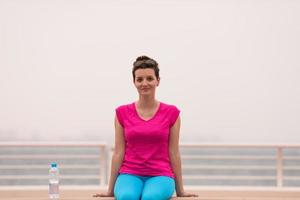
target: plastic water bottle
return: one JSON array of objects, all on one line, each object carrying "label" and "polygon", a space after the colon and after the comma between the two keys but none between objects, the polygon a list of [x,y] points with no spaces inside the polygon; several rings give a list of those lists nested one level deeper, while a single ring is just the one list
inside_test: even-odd
[{"label": "plastic water bottle", "polygon": [[52,199],[56,200],[59,199],[59,171],[56,163],[51,163],[51,167],[49,171],[49,198]]}]

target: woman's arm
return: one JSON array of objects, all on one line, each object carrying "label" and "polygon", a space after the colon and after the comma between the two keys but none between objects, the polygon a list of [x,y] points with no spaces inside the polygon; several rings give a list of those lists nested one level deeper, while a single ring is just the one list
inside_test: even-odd
[{"label": "woman's arm", "polygon": [[170,132],[169,145],[169,154],[170,160],[175,177],[175,182],[176,192],[177,196],[182,197],[187,197],[198,196],[198,195],[186,193],[184,190],[182,177],[181,160],[179,148],[179,143],[180,123],[180,118],[179,116],[175,123],[171,128]]},{"label": "woman's arm", "polygon": [[123,161],[125,150],[125,142],[124,137],[123,128],[120,124],[116,116],[115,119],[115,142],[114,151],[112,156],[111,165],[111,172],[108,186],[108,190],[107,193],[99,194],[94,195],[94,197],[99,197],[114,196],[114,194],[113,194],[115,182],[117,178],[119,170]]},{"label": "woman's arm", "polygon": [[114,150],[111,162],[111,171],[108,188],[108,192],[112,194],[113,194],[114,186],[116,179],[118,175],[119,170],[123,161],[125,150],[125,142],[124,137],[123,128],[120,124],[116,116],[115,119],[115,143]]}]

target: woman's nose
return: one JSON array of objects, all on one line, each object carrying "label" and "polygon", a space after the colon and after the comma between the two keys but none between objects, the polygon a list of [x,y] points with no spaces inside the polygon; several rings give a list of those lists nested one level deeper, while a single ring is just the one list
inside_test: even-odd
[{"label": "woman's nose", "polygon": [[147,85],[147,81],[145,80],[143,80],[142,83],[142,85]]}]

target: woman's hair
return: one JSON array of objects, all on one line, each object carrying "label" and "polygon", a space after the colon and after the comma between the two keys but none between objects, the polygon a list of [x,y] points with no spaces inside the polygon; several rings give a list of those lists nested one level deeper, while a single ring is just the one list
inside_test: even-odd
[{"label": "woman's hair", "polygon": [[156,78],[159,79],[159,70],[158,63],[153,59],[147,56],[143,55],[136,58],[136,60],[133,64],[132,74],[133,76],[133,80],[135,80],[135,71],[139,69],[144,69],[149,68],[154,70]]}]

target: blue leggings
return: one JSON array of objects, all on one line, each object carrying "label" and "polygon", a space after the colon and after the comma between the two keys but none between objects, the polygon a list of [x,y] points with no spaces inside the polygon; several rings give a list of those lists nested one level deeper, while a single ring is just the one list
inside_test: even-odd
[{"label": "blue leggings", "polygon": [[114,189],[114,195],[117,200],[167,200],[171,198],[174,192],[175,188],[175,184],[174,179],[166,176],[139,176],[128,174],[120,174],[117,178]]}]

